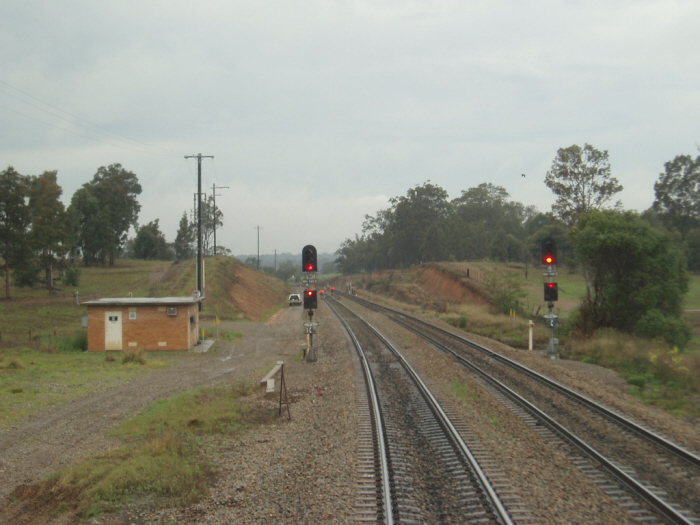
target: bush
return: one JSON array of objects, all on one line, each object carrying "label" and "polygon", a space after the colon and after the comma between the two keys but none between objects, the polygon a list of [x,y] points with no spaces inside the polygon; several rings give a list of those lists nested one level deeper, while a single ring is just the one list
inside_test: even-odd
[{"label": "bush", "polygon": [[631,385],[635,386],[641,390],[643,390],[649,379],[649,376],[645,374],[646,375],[634,375],[627,378],[627,382]]},{"label": "bush", "polygon": [[14,270],[15,285],[21,287],[34,287],[38,281],[38,275],[40,268],[35,265],[30,263]]},{"label": "bush", "polygon": [[656,309],[652,309],[645,314],[637,323],[634,331],[640,336],[649,339],[664,339],[672,346],[676,346],[680,348],[684,348],[690,340],[692,336],[692,330],[690,326],[681,319],[673,317],[667,317],[663,313]]},{"label": "bush", "polygon": [[87,336],[87,332],[83,331],[71,337],[66,337],[62,338],[56,342],[56,349],[60,352],[70,352],[87,351],[87,345],[88,341]]},{"label": "bush", "polygon": [[137,363],[143,365],[146,363],[145,352],[142,350],[131,350],[125,352],[122,358],[122,364],[126,364],[132,362]]},{"label": "bush", "polygon": [[487,288],[490,292],[490,299],[494,308],[498,313],[505,314],[509,314],[511,310],[521,311],[521,302],[527,294],[523,289],[522,285],[514,274],[507,274],[494,272],[490,272],[486,277],[486,284]]},{"label": "bush", "polygon": [[68,286],[78,286],[80,278],[81,270],[76,267],[70,267],[66,269],[64,279],[64,284]]}]

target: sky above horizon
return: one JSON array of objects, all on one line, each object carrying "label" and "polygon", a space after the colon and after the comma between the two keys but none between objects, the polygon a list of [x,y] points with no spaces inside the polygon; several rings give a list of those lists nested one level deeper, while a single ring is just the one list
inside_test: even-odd
[{"label": "sky above horizon", "polygon": [[609,153],[612,174],[625,188],[618,196],[625,209],[646,210],[654,202],[654,185],[667,162],[682,154],[697,156],[700,142],[700,32],[700,2],[667,0],[544,0],[540,1],[402,0],[229,1],[129,0],[108,2],[5,0],[0,10],[0,170],[10,166],[26,176],[56,170],[66,206],[74,192],[93,177],[99,167],[117,163],[136,174],[142,187],[140,225],[157,219],[168,241],[173,241],[183,212],[190,214],[197,189],[197,161],[185,155],[214,155],[202,160],[202,187],[207,195],[217,186],[216,204],[224,214],[224,227],[217,231],[217,242],[237,254],[256,254],[259,239],[260,253],[299,253],[305,244],[314,244],[320,252],[335,252],[344,240],[360,234],[365,215],[390,207],[389,200],[428,180],[446,190],[452,199],[486,181],[506,189],[512,200],[549,212],[555,197],[543,182],[559,148],[588,143]]}]

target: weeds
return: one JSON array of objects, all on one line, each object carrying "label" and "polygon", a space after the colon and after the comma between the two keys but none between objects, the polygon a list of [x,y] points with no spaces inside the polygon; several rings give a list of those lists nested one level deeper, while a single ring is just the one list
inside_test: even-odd
[{"label": "weeds", "polygon": [[684,417],[693,416],[700,416],[700,407],[695,403],[689,403],[686,397],[700,393],[700,356],[694,353],[683,353],[676,347],[671,347],[663,343],[603,330],[593,339],[570,339],[565,346],[563,356],[602,366],[617,371],[630,385],[630,392],[649,404],[663,408],[675,415]]},{"label": "weeds", "polygon": [[159,353],[157,357],[151,357],[142,365],[120,365],[121,353],[111,352],[87,352],[69,351],[64,353],[56,351],[52,345],[36,344],[33,340],[31,344],[0,351],[0,392],[7,393],[13,389],[17,389],[12,396],[0,394],[0,431],[34,413],[54,404],[72,400],[89,392],[95,392],[116,386],[143,373],[168,367],[179,359],[179,354]]},{"label": "weeds", "polygon": [[[490,312],[484,308],[474,305],[450,305],[447,309],[445,314],[438,316],[453,326],[479,335],[497,340],[516,348],[528,348],[529,336],[529,327],[526,320],[522,318],[514,318],[500,314]],[[534,326],[534,342],[536,347],[545,347],[548,341],[549,333],[546,327],[539,323]]]},{"label": "weeds", "polygon": [[123,353],[122,359],[122,364],[135,363],[143,365],[147,364],[146,363],[146,353],[142,350],[130,350]]},{"label": "weeds", "polygon": [[238,399],[251,393],[254,385],[240,383],[229,389],[197,389],[179,394],[169,399],[157,401],[120,425],[111,433],[123,441],[123,446],[56,473],[50,478],[51,490],[59,490],[72,496],[72,507],[84,517],[95,516],[114,509],[133,498],[149,494],[165,505],[188,505],[200,499],[207,491],[207,480],[214,468],[200,451],[196,437],[203,434],[231,434],[239,432],[251,425],[266,420],[268,415],[247,410],[238,404]]},{"label": "weeds", "polygon": [[18,359],[14,358],[10,358],[7,362],[2,363],[2,366],[0,366],[0,369],[9,370],[19,370],[24,368],[24,367]]},{"label": "weeds", "polygon": [[450,391],[459,399],[464,402],[468,402],[470,401],[474,402],[479,400],[479,395],[470,384],[463,383],[455,381],[450,384]]}]

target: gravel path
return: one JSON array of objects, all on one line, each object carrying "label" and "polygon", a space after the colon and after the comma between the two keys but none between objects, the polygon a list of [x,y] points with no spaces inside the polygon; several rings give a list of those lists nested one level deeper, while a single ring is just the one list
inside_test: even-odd
[{"label": "gravel path", "polygon": [[[269,367],[283,360],[292,420],[282,416],[269,425],[260,426],[231,441],[218,435],[205,440],[205,452],[215,458],[217,472],[206,499],[186,509],[153,510],[146,501],[119,514],[88,521],[97,524],[275,524],[356,523],[354,506],[357,496],[357,402],[356,365],[348,338],[322,301],[313,320],[320,322],[315,340],[317,363],[300,361],[305,313],[299,308],[287,308],[267,323],[222,323],[223,328],[246,334],[237,343],[217,342],[214,353],[185,355],[178,367],[144,376],[112,390],[58,406],[0,435],[0,523],[44,523],[61,525],[78,522],[67,513],[59,517],[15,503],[7,507],[8,497],[17,485],[33,483],[56,468],[115,445],[104,437],[105,431],[150,402],[196,386],[231,383],[243,379],[259,381]],[[514,486],[540,523],[628,523],[628,517],[567,459],[566,454],[553,448],[516,418],[447,358],[390,323],[377,318],[375,325],[395,341],[462,418],[473,428],[511,477]],[[633,417],[693,450],[700,450],[697,427],[645,406],[626,394],[626,385],[615,374],[591,365],[545,359],[542,353],[518,351],[497,344],[496,349]],[[247,402],[275,408],[278,399],[265,398],[262,392],[249,397]],[[451,392],[455,381],[467,385],[467,395],[458,398]]]}]

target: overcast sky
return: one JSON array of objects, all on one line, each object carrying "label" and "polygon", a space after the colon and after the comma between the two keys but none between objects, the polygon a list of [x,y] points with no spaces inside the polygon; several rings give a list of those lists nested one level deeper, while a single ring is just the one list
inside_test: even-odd
[{"label": "overcast sky", "polygon": [[197,163],[185,155],[214,155],[202,161],[204,193],[219,185],[217,203],[226,217],[216,240],[237,254],[256,254],[259,225],[261,253],[299,252],[305,244],[315,244],[320,252],[335,252],[343,240],[361,232],[364,216],[389,207],[389,200],[428,180],[446,190],[452,199],[486,181],[505,188],[512,199],[548,212],[555,199],[543,182],[559,147],[588,143],[609,153],[612,173],[625,188],[618,196],[626,209],[646,210],[654,200],[653,186],[666,162],[681,154],[700,155],[700,2],[696,0],[542,0],[450,0],[184,1],[2,0],[0,7],[0,171],[10,165],[27,176],[57,169],[65,203],[102,166],[118,163],[136,174],[142,186],[140,225],[158,218],[168,241],[174,240],[181,215],[191,210],[197,186]]}]

